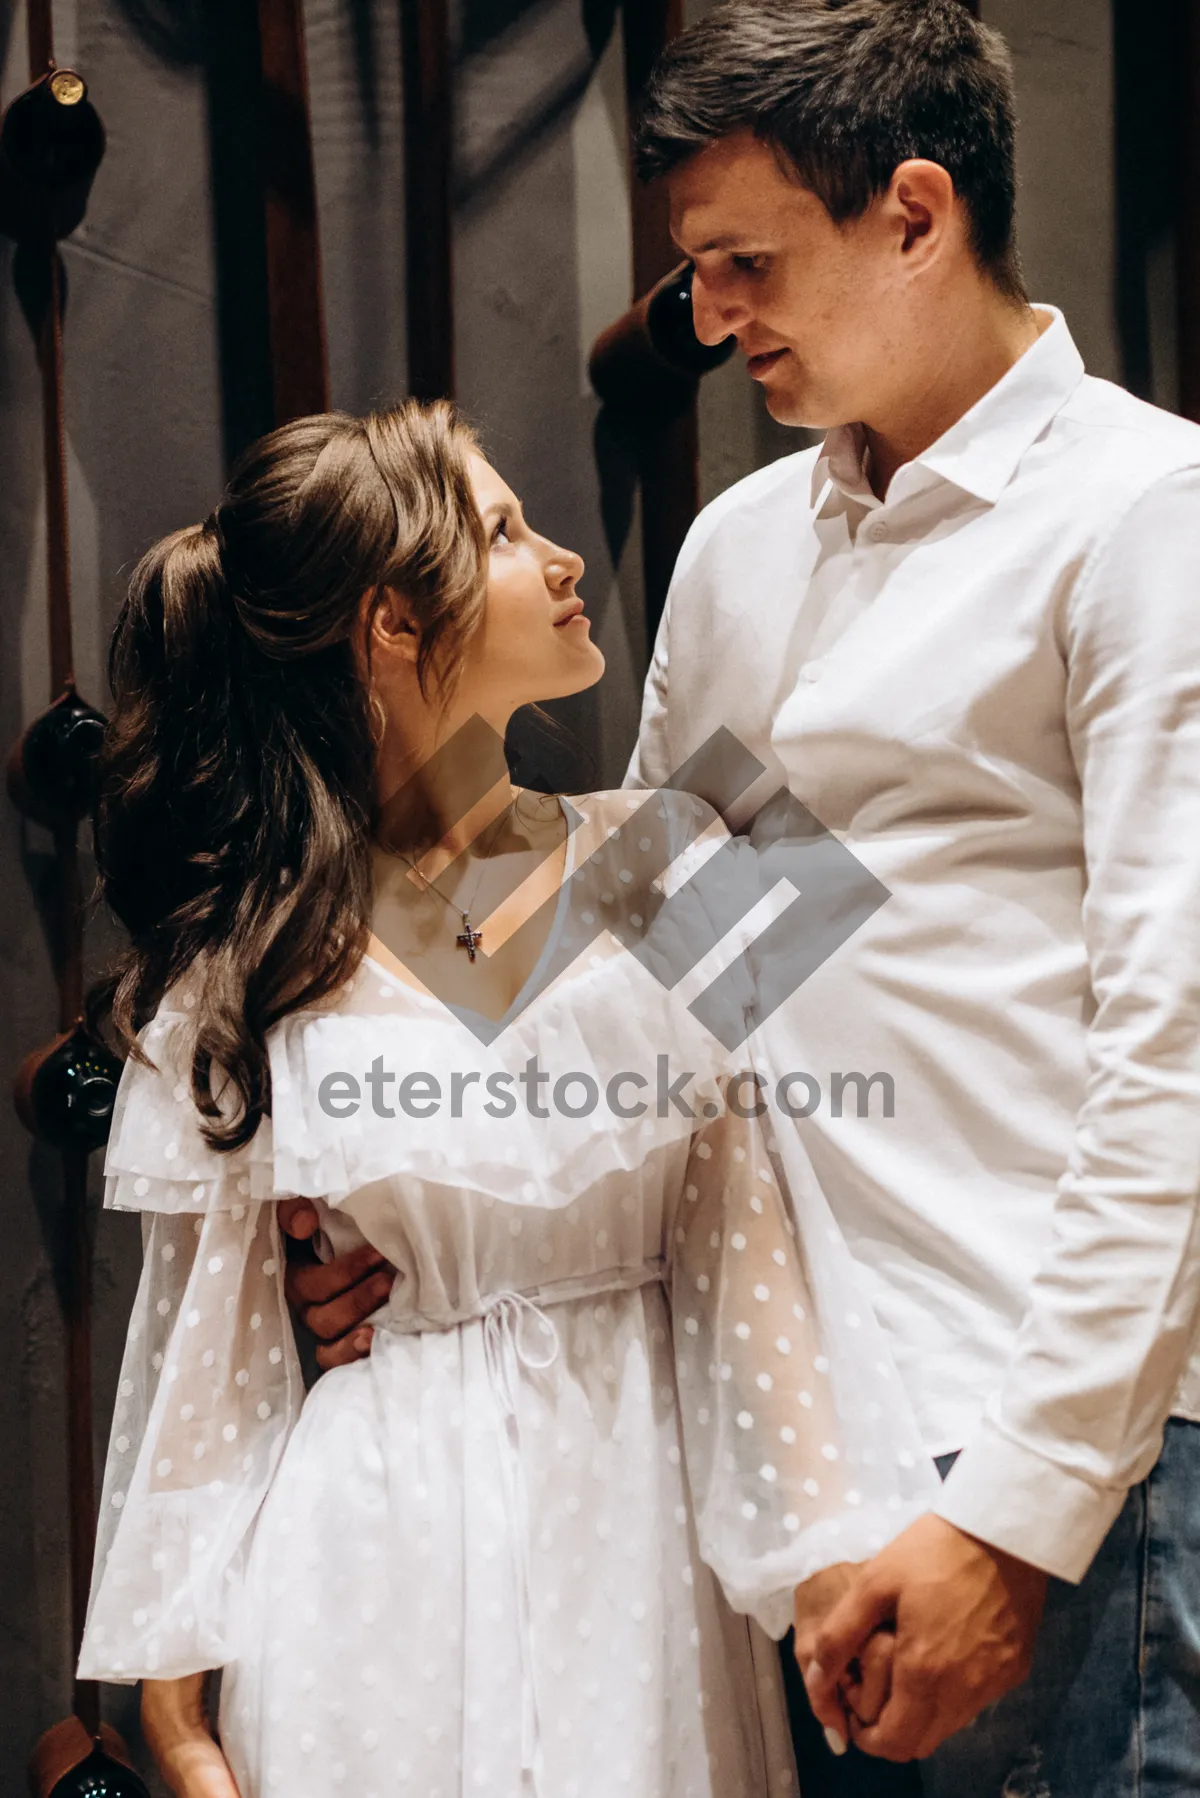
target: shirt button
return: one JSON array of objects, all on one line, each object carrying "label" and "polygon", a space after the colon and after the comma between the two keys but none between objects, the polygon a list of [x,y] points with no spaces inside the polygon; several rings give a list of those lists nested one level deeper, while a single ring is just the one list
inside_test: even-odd
[{"label": "shirt button", "polygon": [[815,683],[821,678],[822,668],[820,662],[811,662],[803,666],[802,673],[806,682]]},{"label": "shirt button", "polygon": [[868,521],[865,526],[865,535],[868,541],[878,542],[887,534],[887,525],[883,520],[876,518]]}]

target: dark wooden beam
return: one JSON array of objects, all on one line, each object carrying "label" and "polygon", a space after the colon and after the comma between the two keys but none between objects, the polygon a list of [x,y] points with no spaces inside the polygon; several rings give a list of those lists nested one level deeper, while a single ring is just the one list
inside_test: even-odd
[{"label": "dark wooden beam", "polygon": [[329,402],[315,185],[301,0],[258,0],[266,140],[266,239],[269,324],[275,424],[328,409]]},{"label": "dark wooden beam", "polygon": [[[656,630],[679,549],[698,508],[699,485],[697,416],[694,403],[680,416],[663,425],[644,427],[639,465],[642,506],[643,568],[647,630],[651,641]],[[652,69],[665,44],[683,28],[683,0],[626,0],[622,10],[627,108],[631,124],[636,119]],[[643,184],[632,175],[634,299],[647,291],[681,259],[669,234],[666,183]]]},{"label": "dark wooden beam", "polygon": [[408,392],[419,399],[453,398],[455,391],[452,240],[453,64],[448,0],[401,0],[405,171]]},{"label": "dark wooden beam", "polygon": [[[668,41],[683,29],[683,0],[627,0],[623,8],[623,28],[627,106],[631,123],[635,123],[654,64]],[[681,258],[669,235],[667,201],[664,182],[646,185],[635,181],[633,193],[634,298],[642,295]]]},{"label": "dark wooden beam", "polygon": [[1191,0],[1174,0],[1177,79],[1178,162],[1175,229],[1176,243],[1179,410],[1189,418],[1200,423],[1200,8]]}]

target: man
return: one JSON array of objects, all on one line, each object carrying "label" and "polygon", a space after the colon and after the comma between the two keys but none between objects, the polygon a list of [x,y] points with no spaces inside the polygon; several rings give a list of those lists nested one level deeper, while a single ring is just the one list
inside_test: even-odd
[{"label": "man", "polygon": [[889,1759],[927,1755],[1027,1673],[1048,1582],[1043,1651],[1027,1688],[933,1757],[923,1788],[946,1794],[1200,1792],[1200,1532],[1185,1500],[1200,1467],[1200,1360],[1190,1362],[1200,1296],[1195,1204],[1200,1165],[1200,430],[1087,377],[1061,316],[1026,304],[1013,245],[1012,89],[1004,47],[954,0],[753,0],[719,7],[666,53],[640,129],[642,171],[667,178],[675,240],[696,265],[692,299],[702,340],[736,337],[776,419],[827,430],[823,445],[754,474],[704,511],[683,548],[655,651],[630,782],[658,785],[722,724],[768,766],[729,822],[736,828],[781,780],[890,889],[892,897],[760,1030],[780,1067],[886,1070],[895,1085],[895,1117],[858,1121],[819,1110],[800,1128],[870,1287],[934,1455],[958,1455],[937,1507],[870,1563],[822,1628],[807,1685],[822,1721],[837,1723],[836,1679],[875,1624],[896,1625],[893,1697],[860,1744]]},{"label": "man", "polygon": [[[816,1715],[880,1761],[872,1791],[913,1791],[915,1757],[925,1798],[1200,1793],[1200,1379],[1196,1202],[1200,1152],[1200,430],[1086,376],[1062,316],[1027,304],[1013,244],[1013,97],[1004,46],[955,0],[748,0],[720,5],[669,49],[652,87],[639,141],[644,172],[667,179],[675,238],[697,267],[692,296],[702,338],[736,337],[776,419],[826,430],[823,445],[760,470],[705,509],[685,543],[657,640],[630,784],[660,784],[722,725],[767,769],[726,815],[753,835],[758,805],[785,784],[892,894],[758,1031],[777,1068],[889,1076],[894,1116],[835,1117],[829,1097],[798,1127],[861,1269],[944,1482],[937,1508],[851,1576],[847,1593],[797,1644]],[[837,1696],[845,1669],[877,1628],[896,1630],[892,1692],[876,1723],[861,1726]],[[346,1278],[322,1270],[337,1313],[316,1320],[341,1329],[363,1314]],[[866,1791],[863,1758],[850,1754],[821,1789]]]}]

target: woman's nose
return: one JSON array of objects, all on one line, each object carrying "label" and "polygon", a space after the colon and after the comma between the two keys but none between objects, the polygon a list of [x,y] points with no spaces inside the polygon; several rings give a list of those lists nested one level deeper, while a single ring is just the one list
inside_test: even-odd
[{"label": "woman's nose", "polygon": [[575,551],[555,546],[547,572],[548,581],[557,586],[567,586],[579,580],[585,572],[585,564],[583,558]]}]

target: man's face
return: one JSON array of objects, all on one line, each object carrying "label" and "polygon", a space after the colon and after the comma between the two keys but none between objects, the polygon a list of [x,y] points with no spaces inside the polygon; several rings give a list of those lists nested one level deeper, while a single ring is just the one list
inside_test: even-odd
[{"label": "man's face", "polygon": [[672,235],[695,264],[693,301],[697,333],[711,344],[733,334],[747,357],[749,374],[763,386],[769,411],[779,422],[824,429],[870,417],[880,395],[893,384],[905,296],[898,239],[881,206],[872,206],[862,218],[836,225],[817,196],[784,173],[771,147],[743,131],[708,146],[668,175]]}]

